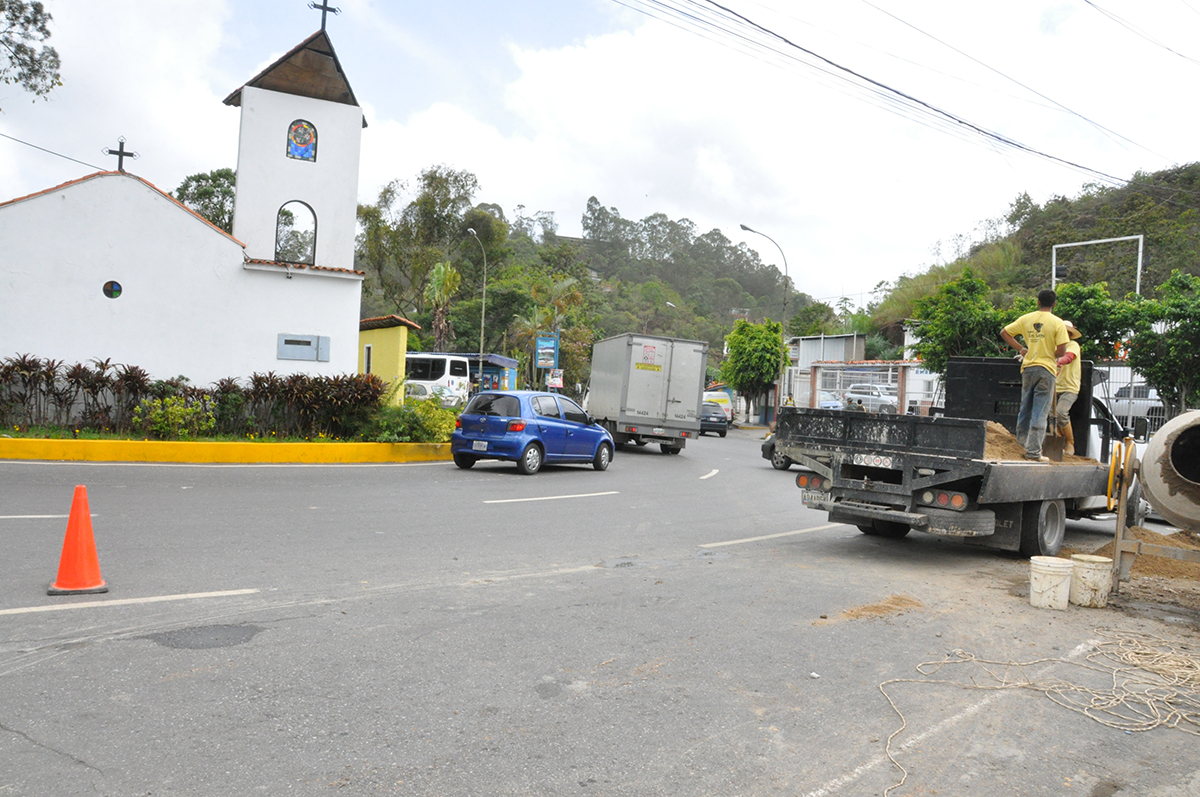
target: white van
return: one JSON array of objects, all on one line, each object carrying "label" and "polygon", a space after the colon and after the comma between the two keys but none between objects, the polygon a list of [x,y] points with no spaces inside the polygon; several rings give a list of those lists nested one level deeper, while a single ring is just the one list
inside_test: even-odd
[{"label": "white van", "polygon": [[732,421],[733,409],[729,394],[723,391],[708,391],[703,393],[703,401],[716,403],[721,406],[725,414],[727,423]]},{"label": "white van", "polygon": [[406,354],[405,377],[409,395],[419,398],[430,398],[437,396],[442,407],[464,406],[470,391],[469,366],[467,359],[461,355],[438,353],[411,352]]}]

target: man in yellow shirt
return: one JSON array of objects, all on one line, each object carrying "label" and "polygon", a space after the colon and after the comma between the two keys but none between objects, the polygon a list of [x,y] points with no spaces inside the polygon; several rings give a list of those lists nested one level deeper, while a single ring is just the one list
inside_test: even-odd
[{"label": "man in yellow shirt", "polygon": [[1056,381],[1055,419],[1059,434],[1065,439],[1066,451],[1074,454],[1074,439],[1069,414],[1078,397],[1081,380],[1081,350],[1078,340],[1081,336],[1080,331],[1069,321],[1064,320],[1063,323],[1067,330],[1069,337],[1065,354],[1058,358],[1059,369]]},{"label": "man in yellow shirt", "polygon": [[[1021,354],[1022,393],[1016,428],[1016,438],[1025,448],[1026,460],[1049,462],[1042,452],[1051,403],[1054,396],[1058,359],[1064,355],[1069,337],[1063,322],[1052,311],[1057,299],[1056,292],[1048,289],[1038,293],[1038,310],[1024,315],[1003,328],[1000,333],[1005,342]],[[1024,345],[1015,339],[1018,335],[1024,340]]]}]

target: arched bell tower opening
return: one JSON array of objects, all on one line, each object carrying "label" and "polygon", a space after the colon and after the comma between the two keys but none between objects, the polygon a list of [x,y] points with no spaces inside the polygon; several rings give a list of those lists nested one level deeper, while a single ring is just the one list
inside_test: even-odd
[{"label": "arched bell tower opening", "polygon": [[276,219],[276,239],[274,261],[315,265],[315,257],[317,234],[317,225],[315,212],[307,203],[297,200],[292,200],[280,207]]}]

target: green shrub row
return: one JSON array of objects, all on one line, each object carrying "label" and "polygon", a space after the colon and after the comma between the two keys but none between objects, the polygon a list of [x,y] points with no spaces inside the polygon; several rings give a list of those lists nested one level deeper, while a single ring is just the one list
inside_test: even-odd
[{"label": "green shrub row", "polygon": [[26,354],[0,359],[0,427],[26,430],[36,425],[134,434],[155,439],[191,439],[216,434],[253,438],[295,438],[400,442],[447,442],[454,427],[456,412],[411,399],[396,407],[386,402],[400,386],[385,396],[386,386],[376,375],[311,376],[306,374],[279,376],[272,372],[254,374],[244,383],[227,377],[206,388],[194,387],[185,376],[153,381],[142,368],[97,359],[85,364],[71,364]]}]

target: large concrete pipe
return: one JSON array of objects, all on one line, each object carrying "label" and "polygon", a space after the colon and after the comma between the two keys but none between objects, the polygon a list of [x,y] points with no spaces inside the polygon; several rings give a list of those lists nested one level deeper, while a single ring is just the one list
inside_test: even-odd
[{"label": "large concrete pipe", "polygon": [[1139,477],[1145,497],[1164,519],[1176,526],[1187,529],[1200,530],[1200,411],[1190,411],[1176,417],[1164,425],[1150,440],[1139,463]]}]

